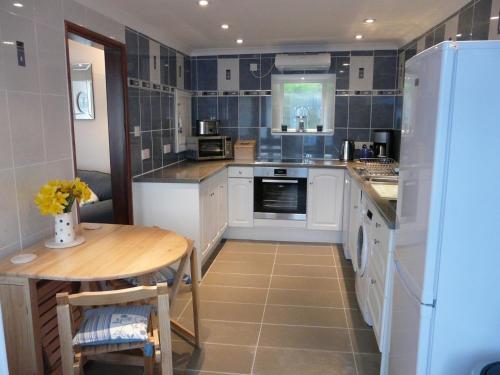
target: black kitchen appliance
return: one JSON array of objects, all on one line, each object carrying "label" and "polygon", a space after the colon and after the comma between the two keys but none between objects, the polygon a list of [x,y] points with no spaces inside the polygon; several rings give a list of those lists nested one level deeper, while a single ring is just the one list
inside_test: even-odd
[{"label": "black kitchen appliance", "polygon": [[373,132],[374,154],[374,158],[383,157],[387,157],[394,158],[393,139],[393,135],[392,131],[384,130],[376,130]]},{"label": "black kitchen appliance", "polygon": [[298,220],[302,221],[306,220],[307,188],[307,168],[292,168],[258,167],[254,169],[254,219],[261,219]]}]

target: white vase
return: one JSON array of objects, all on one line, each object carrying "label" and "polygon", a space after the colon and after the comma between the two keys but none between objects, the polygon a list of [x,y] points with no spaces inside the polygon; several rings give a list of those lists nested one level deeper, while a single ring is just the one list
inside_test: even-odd
[{"label": "white vase", "polygon": [[76,237],[75,230],[74,221],[74,217],[70,211],[69,213],[65,213],[59,214],[54,216],[55,220],[55,238],[54,240],[56,244],[66,244],[74,242]]}]

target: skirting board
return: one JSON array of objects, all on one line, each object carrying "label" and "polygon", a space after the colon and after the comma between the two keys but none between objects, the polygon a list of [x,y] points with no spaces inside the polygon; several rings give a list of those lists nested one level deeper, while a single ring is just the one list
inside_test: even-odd
[{"label": "skirting board", "polygon": [[329,231],[311,230],[295,228],[282,228],[264,227],[244,228],[230,227],[225,232],[223,238],[228,239],[251,240],[277,241],[300,242],[333,243],[338,244],[342,243],[342,231]]}]

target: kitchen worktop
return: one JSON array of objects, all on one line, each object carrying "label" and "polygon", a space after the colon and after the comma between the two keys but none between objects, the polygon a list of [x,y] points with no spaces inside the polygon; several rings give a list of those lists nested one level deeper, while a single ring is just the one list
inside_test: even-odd
[{"label": "kitchen worktop", "polygon": [[360,163],[356,161],[347,163],[336,160],[308,160],[301,163],[291,162],[240,160],[236,161],[232,160],[221,160],[219,161],[205,161],[201,162],[189,161],[184,161],[134,178],[134,182],[159,183],[199,183],[216,174],[220,171],[230,166],[248,166],[252,167],[261,166],[293,167],[314,168],[340,168],[347,169],[351,177],[356,180],[358,184],[365,193],[378,209],[389,227],[394,230],[396,218],[395,201],[381,198],[379,196],[373,188],[370,182],[365,181],[353,169]]}]

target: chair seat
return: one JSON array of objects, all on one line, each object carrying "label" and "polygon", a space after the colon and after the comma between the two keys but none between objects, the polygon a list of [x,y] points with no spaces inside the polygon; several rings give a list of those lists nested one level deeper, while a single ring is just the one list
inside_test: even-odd
[{"label": "chair seat", "polygon": [[148,326],[152,309],[152,305],[129,305],[125,306],[109,306],[86,310],[83,321],[78,332],[73,339],[73,345],[81,347],[111,345],[135,344],[135,347],[142,347],[147,343],[149,338],[148,331]]}]

